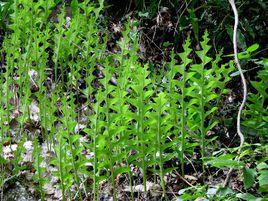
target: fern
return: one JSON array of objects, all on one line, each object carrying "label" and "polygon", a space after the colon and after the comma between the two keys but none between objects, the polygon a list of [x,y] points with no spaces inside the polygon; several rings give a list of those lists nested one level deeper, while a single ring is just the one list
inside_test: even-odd
[{"label": "fern", "polygon": [[[192,125],[192,129],[198,130],[200,137],[199,135],[201,150],[201,155],[203,162],[205,155],[205,147],[210,141],[206,139],[206,133],[215,127],[219,122],[215,119],[209,120],[208,116],[209,117],[217,111],[217,107],[215,104],[211,104],[214,100],[218,100],[220,96],[224,91],[222,90],[221,93],[216,93],[216,89],[220,87],[222,89],[224,84],[229,80],[227,79],[223,80],[221,85],[222,75],[218,72],[224,72],[225,69],[221,70],[215,69],[219,61],[219,57],[213,64],[213,58],[207,56],[210,47],[208,44],[209,40],[207,32],[206,32],[201,43],[202,50],[196,52],[197,56],[200,58],[201,62],[200,64],[195,64],[191,66],[190,70],[196,74],[190,79],[195,90],[191,94],[193,103],[189,111],[193,118]],[[204,161],[202,166],[204,172]],[[212,65],[212,68],[209,66]]]},{"label": "fern", "polygon": [[192,92],[192,88],[188,86],[188,81],[193,75],[193,73],[191,73],[187,72],[187,66],[191,63],[191,59],[189,59],[189,56],[191,52],[191,49],[189,48],[190,44],[190,39],[188,38],[183,46],[184,50],[185,51],[179,54],[179,55],[182,61],[181,65],[177,66],[177,71],[181,76],[180,81],[175,82],[179,88],[180,92],[180,94],[178,98],[180,110],[179,109],[180,119],[180,130],[181,138],[179,138],[181,142],[180,147],[180,156],[179,156],[181,163],[181,168],[182,174],[184,177],[184,157],[186,146],[186,136],[187,132],[186,128],[187,122],[188,104],[186,101],[188,94]]},{"label": "fern", "polygon": [[262,70],[258,72],[258,80],[256,81],[252,81],[251,83],[256,90],[256,93],[250,93],[248,99],[248,108],[245,112],[245,116],[243,124],[246,128],[249,128],[249,133],[251,133],[255,136],[256,135],[261,137],[264,142],[266,139],[266,135],[268,131],[268,126],[267,104],[265,103],[268,97],[267,89],[268,83],[268,73],[267,75],[268,70],[267,59],[263,59],[263,68]]},{"label": "fern", "polygon": [[111,175],[110,176],[110,180],[112,184],[113,192],[113,198],[116,199],[116,194],[115,179],[116,175],[114,173],[115,169],[114,171],[115,160],[116,156],[114,151],[116,142],[115,141],[114,131],[116,130],[115,128],[114,121],[114,117],[113,113],[109,112],[113,104],[113,99],[109,97],[111,93],[115,90],[115,87],[109,84],[109,82],[112,76],[110,73],[108,68],[104,70],[103,71],[104,75],[104,79],[100,81],[102,85],[103,85],[104,89],[101,96],[102,97],[101,101],[104,105],[100,108],[100,112],[104,117],[103,122],[104,128],[103,135],[105,138],[107,142],[106,147],[104,154],[105,155],[105,159],[107,162],[107,166],[109,169]]},{"label": "fern", "polygon": [[74,181],[75,181],[80,200],[82,200],[82,194],[80,190],[80,184],[81,182],[79,174],[79,169],[78,169],[80,165],[80,157],[81,147],[77,146],[77,143],[80,138],[80,135],[74,133],[75,128],[76,124],[75,120],[76,114],[70,109],[76,107],[72,106],[70,107],[68,103],[72,104],[75,101],[71,99],[67,102],[63,101],[63,105],[62,110],[64,116],[62,119],[63,126],[66,131],[64,136],[62,137],[66,138],[67,142],[67,149],[70,153],[70,161],[72,170],[74,173]]},{"label": "fern", "polygon": [[167,101],[165,93],[164,94],[163,92],[158,94],[158,96],[154,99],[155,103],[153,104],[153,108],[155,112],[150,115],[152,127],[151,129],[155,139],[154,148],[154,152],[155,164],[159,166],[160,170],[159,172],[160,176],[160,181],[163,191],[163,196],[166,196],[166,194],[164,176],[167,171],[164,168],[164,164],[168,159],[169,161],[169,157],[165,157],[165,153],[166,149],[171,147],[171,143],[166,143],[166,140],[169,136],[169,131],[171,128],[171,124],[169,124],[170,119],[170,115],[165,113],[170,110],[167,106]]},{"label": "fern", "polygon": [[34,180],[38,183],[38,188],[37,188],[41,195],[41,200],[44,201],[45,199],[45,193],[43,188],[46,182],[47,184],[48,180],[47,178],[44,178],[45,171],[45,167],[42,164],[42,163],[44,160],[44,158],[39,154],[43,152],[42,151],[41,147],[40,147],[37,139],[35,139],[34,142],[34,153],[33,151],[34,162],[33,167],[34,167],[36,171],[34,177],[33,176]]},{"label": "fern", "polygon": [[[99,104],[101,103],[97,102],[94,106],[93,111],[94,109],[94,114],[92,115],[90,119],[91,125],[91,129],[87,129],[83,130],[92,138],[92,145],[94,146],[90,147],[86,146],[87,148],[91,148],[91,149],[93,153],[93,160],[90,160],[91,163],[92,161],[93,171],[93,195],[93,200],[99,200],[99,194],[98,189],[99,179],[98,158],[98,151],[102,151],[104,147],[101,145],[104,143],[97,143],[99,142],[98,138],[99,140],[98,134],[99,136]],[[97,94],[96,99],[98,101],[100,100]]]},{"label": "fern", "polygon": [[135,108],[133,114],[133,118],[135,121],[134,135],[135,134],[137,140],[134,145],[137,152],[138,152],[136,156],[136,160],[140,159],[142,162],[135,162],[142,170],[143,175],[143,179],[144,191],[146,191],[146,185],[147,177],[146,173],[148,164],[147,158],[147,154],[151,151],[148,150],[147,145],[150,141],[150,137],[148,136],[147,129],[148,124],[145,119],[150,117],[149,111],[153,108],[149,103],[151,95],[152,97],[153,91],[150,87],[151,81],[148,77],[150,73],[147,69],[147,66],[143,67],[138,64],[135,70],[134,68],[134,77],[133,82],[131,85],[131,89],[133,90],[133,94],[132,98],[128,100]]},{"label": "fern", "polygon": [[[74,169],[75,165],[74,163],[73,165],[73,156],[72,149],[69,147],[74,145],[67,142],[70,140],[70,135],[69,131],[70,131],[69,125],[66,125],[68,121],[68,117],[66,113],[66,108],[68,104],[66,97],[63,97],[61,103],[63,106],[61,109],[61,113],[62,111],[64,116],[65,114],[65,120],[63,116],[62,122],[63,121],[60,125],[58,129],[58,132],[56,133],[57,139],[54,143],[53,146],[54,152],[55,150],[56,157],[52,159],[51,164],[57,167],[58,170],[54,172],[54,174],[60,181],[60,188],[62,192],[62,199],[66,201],[68,197],[72,197],[71,193],[69,189],[74,182],[77,182],[75,176],[69,173]],[[69,195],[67,193],[68,191]]]}]

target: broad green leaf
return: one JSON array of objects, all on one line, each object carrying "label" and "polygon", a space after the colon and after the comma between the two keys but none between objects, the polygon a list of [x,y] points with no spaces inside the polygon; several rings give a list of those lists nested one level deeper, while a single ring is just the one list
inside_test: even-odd
[{"label": "broad green leaf", "polygon": [[213,165],[211,166],[214,166],[220,168],[225,167],[240,168],[244,166],[244,163],[241,161],[236,161],[228,159],[227,160],[221,159],[213,159],[215,160],[211,160],[206,163]]},{"label": "broad green leaf", "polygon": [[255,180],[256,172],[254,169],[251,169],[246,167],[246,168],[243,169],[243,179],[245,188],[249,188],[253,186]]},{"label": "broad green leaf", "polygon": [[268,170],[263,170],[259,172],[261,173],[260,174],[258,178],[259,182],[259,185],[262,186],[268,186]]}]

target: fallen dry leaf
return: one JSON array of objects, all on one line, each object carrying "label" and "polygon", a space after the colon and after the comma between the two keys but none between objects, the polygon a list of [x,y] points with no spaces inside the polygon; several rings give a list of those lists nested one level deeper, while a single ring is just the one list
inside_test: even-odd
[{"label": "fallen dry leaf", "polygon": [[38,123],[40,120],[40,110],[38,106],[36,105],[38,104],[37,101],[34,100],[34,102],[33,100],[29,107],[30,114],[30,118],[33,122]]},{"label": "fallen dry leaf", "polygon": [[11,144],[13,145],[8,145],[3,147],[3,158],[7,160],[7,159],[11,159],[14,158],[14,151],[18,150],[17,149],[17,144]]}]

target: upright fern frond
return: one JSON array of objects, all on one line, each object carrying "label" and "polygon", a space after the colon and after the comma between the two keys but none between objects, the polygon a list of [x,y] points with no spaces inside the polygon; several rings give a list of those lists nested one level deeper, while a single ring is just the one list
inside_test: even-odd
[{"label": "upright fern frond", "polygon": [[180,126],[180,138],[179,138],[181,142],[180,145],[180,156],[179,156],[181,163],[181,168],[182,174],[184,177],[184,158],[186,143],[186,132],[187,132],[186,128],[187,122],[188,108],[187,97],[190,92],[191,94],[191,89],[188,85],[188,81],[193,75],[193,73],[188,72],[187,66],[193,61],[189,58],[191,52],[190,45],[190,39],[188,38],[183,46],[184,52],[180,53],[179,54],[180,57],[182,61],[181,64],[177,66],[177,71],[179,72],[180,78],[176,83],[179,88],[179,96],[178,103],[179,101]]},{"label": "upright fern frond", "polygon": [[133,93],[132,98],[128,100],[135,108],[133,114],[133,118],[135,121],[135,125],[134,134],[137,140],[135,144],[135,147],[138,153],[135,158],[142,161],[140,162],[136,162],[141,168],[143,172],[143,179],[144,191],[146,191],[147,173],[146,174],[147,169],[147,165],[148,161],[147,162],[148,153],[147,149],[149,149],[147,145],[150,141],[150,137],[147,132],[148,126],[148,122],[145,122],[149,115],[149,111],[152,107],[150,104],[150,98],[154,92],[151,88],[151,81],[148,77],[150,73],[147,69],[147,65],[143,67],[139,65],[134,70],[134,75],[135,77],[131,86]]}]

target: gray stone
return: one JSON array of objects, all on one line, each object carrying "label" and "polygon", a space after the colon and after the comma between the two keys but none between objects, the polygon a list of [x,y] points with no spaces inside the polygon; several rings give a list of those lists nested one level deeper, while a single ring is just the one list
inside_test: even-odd
[{"label": "gray stone", "polygon": [[37,201],[27,190],[26,188],[22,186],[19,182],[16,182],[15,185],[8,189],[4,191],[3,200],[4,201]]}]

